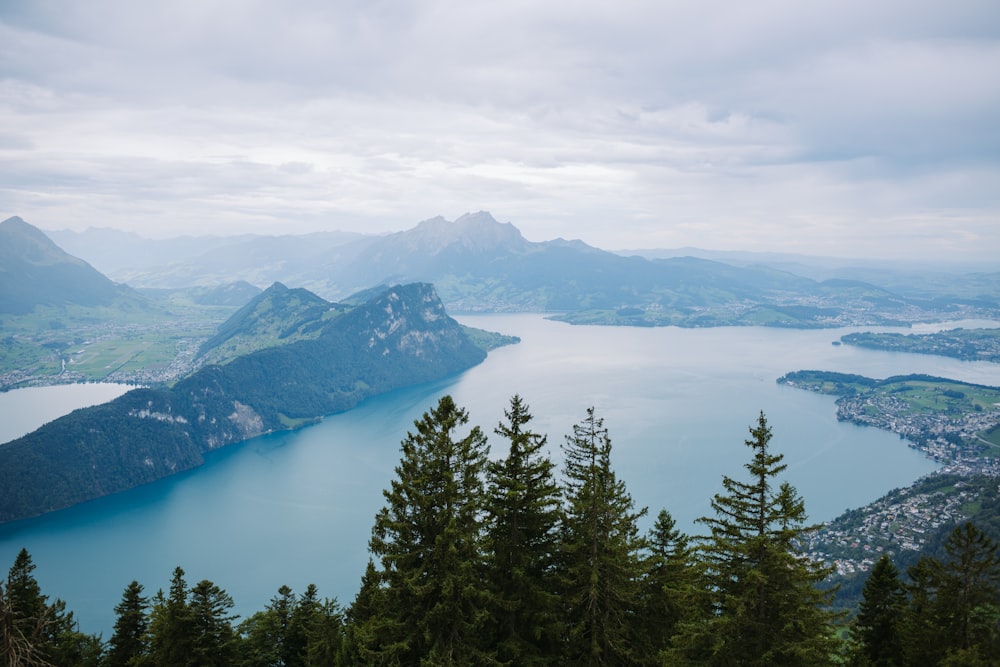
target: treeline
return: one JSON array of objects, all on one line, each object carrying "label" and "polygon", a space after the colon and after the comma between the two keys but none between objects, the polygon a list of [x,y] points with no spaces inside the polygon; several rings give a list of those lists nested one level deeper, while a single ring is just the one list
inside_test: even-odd
[{"label": "treeline", "polygon": [[781,476],[786,464],[770,450],[771,431],[763,412],[748,431],[749,458],[742,478],[722,477],[720,490],[711,498],[712,514],[699,520],[706,534],[691,537],[678,530],[669,512],[661,509],[650,531],[641,535],[637,522],[647,511],[637,507],[611,465],[612,441],[602,419],[590,408],[563,443],[564,463],[560,475],[546,451],[547,437],[532,430],[530,408],[516,395],[494,431],[508,447],[502,459],[488,459],[486,435],[448,395],[419,419],[401,443],[401,457],[372,530],[369,561],[356,598],[346,607],[321,598],[313,585],[297,596],[284,585],[264,609],[241,621],[231,614],[232,598],[208,580],[189,586],[177,567],[168,591],[146,597],[138,581],[128,585],[116,610],[114,631],[108,642],[78,632],[62,601],[50,604],[33,579],[30,555],[22,550],[0,592],[0,629],[6,665],[156,666],[479,665],[980,665],[1000,660],[1000,561],[996,544],[971,523],[957,528],[946,541],[944,558],[924,557],[903,578],[887,556],[877,563],[865,585],[858,612],[852,620],[831,610],[832,591],[821,590],[829,569],[802,556],[801,537],[810,530],[802,498]]}]

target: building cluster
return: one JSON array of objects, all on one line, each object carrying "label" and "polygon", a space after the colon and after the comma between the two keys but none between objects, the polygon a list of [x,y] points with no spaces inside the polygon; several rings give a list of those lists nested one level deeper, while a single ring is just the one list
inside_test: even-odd
[{"label": "building cluster", "polygon": [[979,435],[1000,425],[1000,408],[956,414],[933,412],[914,412],[906,401],[894,395],[878,392],[868,392],[862,395],[838,398],[838,419],[864,425],[878,427],[898,434],[910,442],[910,446],[918,449],[934,460],[943,463],[963,463],[975,465],[982,460],[985,448],[993,447]]},{"label": "building cluster", "polygon": [[[839,575],[849,575],[868,571],[883,552],[894,555],[906,550],[919,551],[926,546],[928,537],[942,527],[959,523],[965,515],[962,508],[977,501],[977,491],[960,480],[952,489],[920,493],[912,487],[894,491],[881,499],[861,509],[853,511],[810,534],[804,547],[808,557],[832,566]],[[959,472],[950,466],[940,472]]]}]

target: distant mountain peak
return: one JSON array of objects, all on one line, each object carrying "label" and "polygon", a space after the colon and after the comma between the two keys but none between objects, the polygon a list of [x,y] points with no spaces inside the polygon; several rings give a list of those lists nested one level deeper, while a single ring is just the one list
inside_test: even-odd
[{"label": "distant mountain peak", "polygon": [[521,249],[527,243],[517,228],[511,223],[499,223],[488,211],[479,211],[474,213],[466,213],[452,222],[440,216],[423,221],[411,230],[399,233],[402,238],[409,238],[433,250],[434,254],[451,246],[458,246],[465,250],[477,252],[490,252],[500,249]]},{"label": "distant mountain peak", "polygon": [[69,261],[83,264],[83,261],[66,253],[47,236],[43,231],[28,223],[18,216],[13,216],[0,223],[0,236],[3,240],[6,254],[17,257],[21,260],[35,264],[50,264]]},{"label": "distant mountain peak", "polygon": [[110,303],[121,292],[115,284],[84,261],[65,252],[41,230],[15,216],[0,222],[0,312],[18,314],[30,313],[37,305],[58,305],[75,304],[85,306],[93,306]]}]

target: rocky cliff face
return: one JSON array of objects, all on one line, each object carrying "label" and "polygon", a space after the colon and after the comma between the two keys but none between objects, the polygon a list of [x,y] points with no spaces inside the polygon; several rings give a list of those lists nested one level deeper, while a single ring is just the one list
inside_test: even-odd
[{"label": "rocky cliff face", "polygon": [[225,365],[209,365],[169,389],[138,389],[102,406],[77,411],[0,448],[0,522],[32,516],[133,487],[202,464],[204,452],[268,432],[302,426],[330,413],[347,410],[366,397],[404,386],[440,379],[471,367],[485,358],[485,352],[470,340],[461,326],[448,316],[431,285],[415,284],[394,287],[338,317],[324,322],[319,336],[241,356]]}]

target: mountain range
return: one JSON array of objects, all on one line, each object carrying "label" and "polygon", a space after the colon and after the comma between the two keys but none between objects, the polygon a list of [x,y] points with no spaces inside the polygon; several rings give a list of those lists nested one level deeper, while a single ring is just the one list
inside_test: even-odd
[{"label": "mountain range", "polygon": [[411,229],[378,237],[331,232],[299,236],[206,238],[200,253],[186,240],[147,241],[128,269],[107,259],[117,233],[128,248],[139,242],[134,235],[97,230],[53,233],[64,245],[108,271],[114,279],[136,287],[172,288],[217,285],[240,279],[261,288],[276,282],[308,289],[326,299],[339,300],[373,285],[419,281],[432,283],[450,312],[548,312],[575,323],[700,326],[757,325],[812,327],[852,324],[891,324],[966,316],[992,316],[1000,312],[1000,272],[960,272],[892,266],[864,265],[798,257],[718,253],[699,256],[640,251],[628,256],[561,239],[542,242],[527,241],[513,224],[499,222],[484,210],[448,221],[441,217],[424,220]]}]

